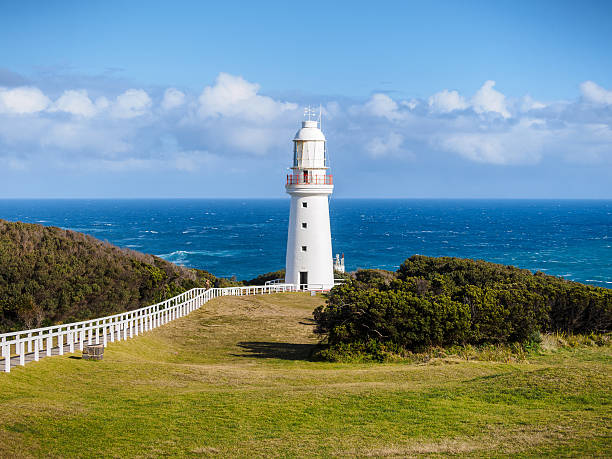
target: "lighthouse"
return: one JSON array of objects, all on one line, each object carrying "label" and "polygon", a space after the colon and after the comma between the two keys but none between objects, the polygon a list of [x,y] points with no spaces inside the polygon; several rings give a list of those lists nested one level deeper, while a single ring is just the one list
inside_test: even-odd
[{"label": "lighthouse", "polygon": [[333,191],[332,175],[328,175],[328,166],[326,146],[326,139],[320,128],[320,121],[308,119],[303,121],[293,140],[293,165],[286,181],[286,191],[291,197],[290,213],[287,246],[285,283],[298,284],[304,289],[317,289],[327,290],[333,287],[334,281],[329,211],[329,198]]}]

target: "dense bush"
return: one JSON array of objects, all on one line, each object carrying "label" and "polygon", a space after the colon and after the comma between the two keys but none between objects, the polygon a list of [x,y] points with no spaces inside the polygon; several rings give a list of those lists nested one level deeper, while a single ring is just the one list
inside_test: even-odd
[{"label": "dense bush", "polygon": [[524,313],[539,322],[543,331],[560,331],[572,333],[605,332],[612,328],[612,290],[583,284],[544,274],[540,272],[533,274],[528,270],[483,261],[445,257],[435,258],[415,255],[404,262],[400,267],[397,274],[399,279],[415,278],[438,284],[438,288],[445,288],[457,301],[468,302],[475,296],[480,298],[493,297],[488,301],[480,301],[480,304],[489,304],[496,301],[505,305],[505,310],[520,307],[525,309]]},{"label": "dense bush", "polygon": [[208,272],[180,267],[156,257],[117,247],[83,234],[58,228],[0,220],[0,330],[4,331],[34,327],[99,317],[145,306],[175,295],[194,287],[213,286],[223,282]]},{"label": "dense bush", "polygon": [[250,280],[242,281],[246,285],[265,285],[266,282],[285,278],[285,269],[276,271],[262,274]]},{"label": "dense bush", "polygon": [[382,290],[375,288],[361,289],[350,283],[335,288],[326,308],[317,308],[313,314],[317,324],[316,332],[327,336],[330,344],[353,342],[372,339],[400,344],[409,348],[421,347],[428,345],[443,345],[463,342],[469,326],[469,311],[467,306],[442,295],[435,298],[427,298],[421,297],[407,290]]},{"label": "dense bush", "polygon": [[457,344],[477,344],[527,342],[540,331],[557,331],[573,333],[605,332],[610,330],[612,322],[612,290],[588,286],[551,276],[487,262],[445,257],[439,258],[413,256],[403,263],[397,273],[378,270],[364,270],[356,272],[346,284],[332,288],[326,306],[315,309],[316,332],[327,339],[330,346],[377,342],[412,350],[433,346],[445,346]]}]

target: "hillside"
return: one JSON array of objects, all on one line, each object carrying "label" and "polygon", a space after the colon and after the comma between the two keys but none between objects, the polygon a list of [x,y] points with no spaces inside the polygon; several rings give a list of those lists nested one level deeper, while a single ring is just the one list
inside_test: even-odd
[{"label": "hillside", "polygon": [[122,249],[84,234],[53,227],[0,220],[0,331],[31,328],[94,318],[134,309],[151,304],[197,286],[203,287],[219,281],[209,272],[180,267],[152,255],[147,255],[127,249]]},{"label": "hillside", "polygon": [[299,293],[216,298],[194,313],[131,340],[108,344],[103,361],[85,361],[68,355],[49,358],[0,375],[0,411],[11,414],[0,418],[0,457],[399,457],[511,457],[604,457],[611,446],[610,404],[612,400],[612,349],[609,344],[599,346],[584,340],[572,344],[571,338],[547,335],[540,349],[519,360],[487,354],[436,355],[414,363],[333,363],[308,360],[319,339],[313,334],[312,312],[325,298]]}]

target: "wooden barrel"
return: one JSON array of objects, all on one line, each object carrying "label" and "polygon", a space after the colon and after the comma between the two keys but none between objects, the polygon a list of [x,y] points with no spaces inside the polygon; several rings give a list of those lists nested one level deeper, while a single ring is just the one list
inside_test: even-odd
[{"label": "wooden barrel", "polygon": [[104,353],[104,348],[103,344],[86,344],[84,346],[82,358],[88,360],[102,360]]}]

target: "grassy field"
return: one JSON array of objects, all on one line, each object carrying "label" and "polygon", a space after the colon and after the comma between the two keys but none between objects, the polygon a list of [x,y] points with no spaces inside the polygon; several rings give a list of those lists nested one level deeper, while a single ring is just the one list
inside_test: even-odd
[{"label": "grassy field", "polygon": [[211,301],[203,309],[133,340],[110,344],[102,362],[84,361],[74,356],[48,358],[0,376],[0,457],[52,457],[265,456],[377,456],[400,457],[423,455],[442,456],[608,456],[612,455],[612,348],[583,346],[549,351],[517,363],[435,359],[425,364],[342,364],[308,361],[308,356],[317,339],[312,333],[311,313],[324,299],[301,294],[283,294],[254,297],[225,297]]}]

